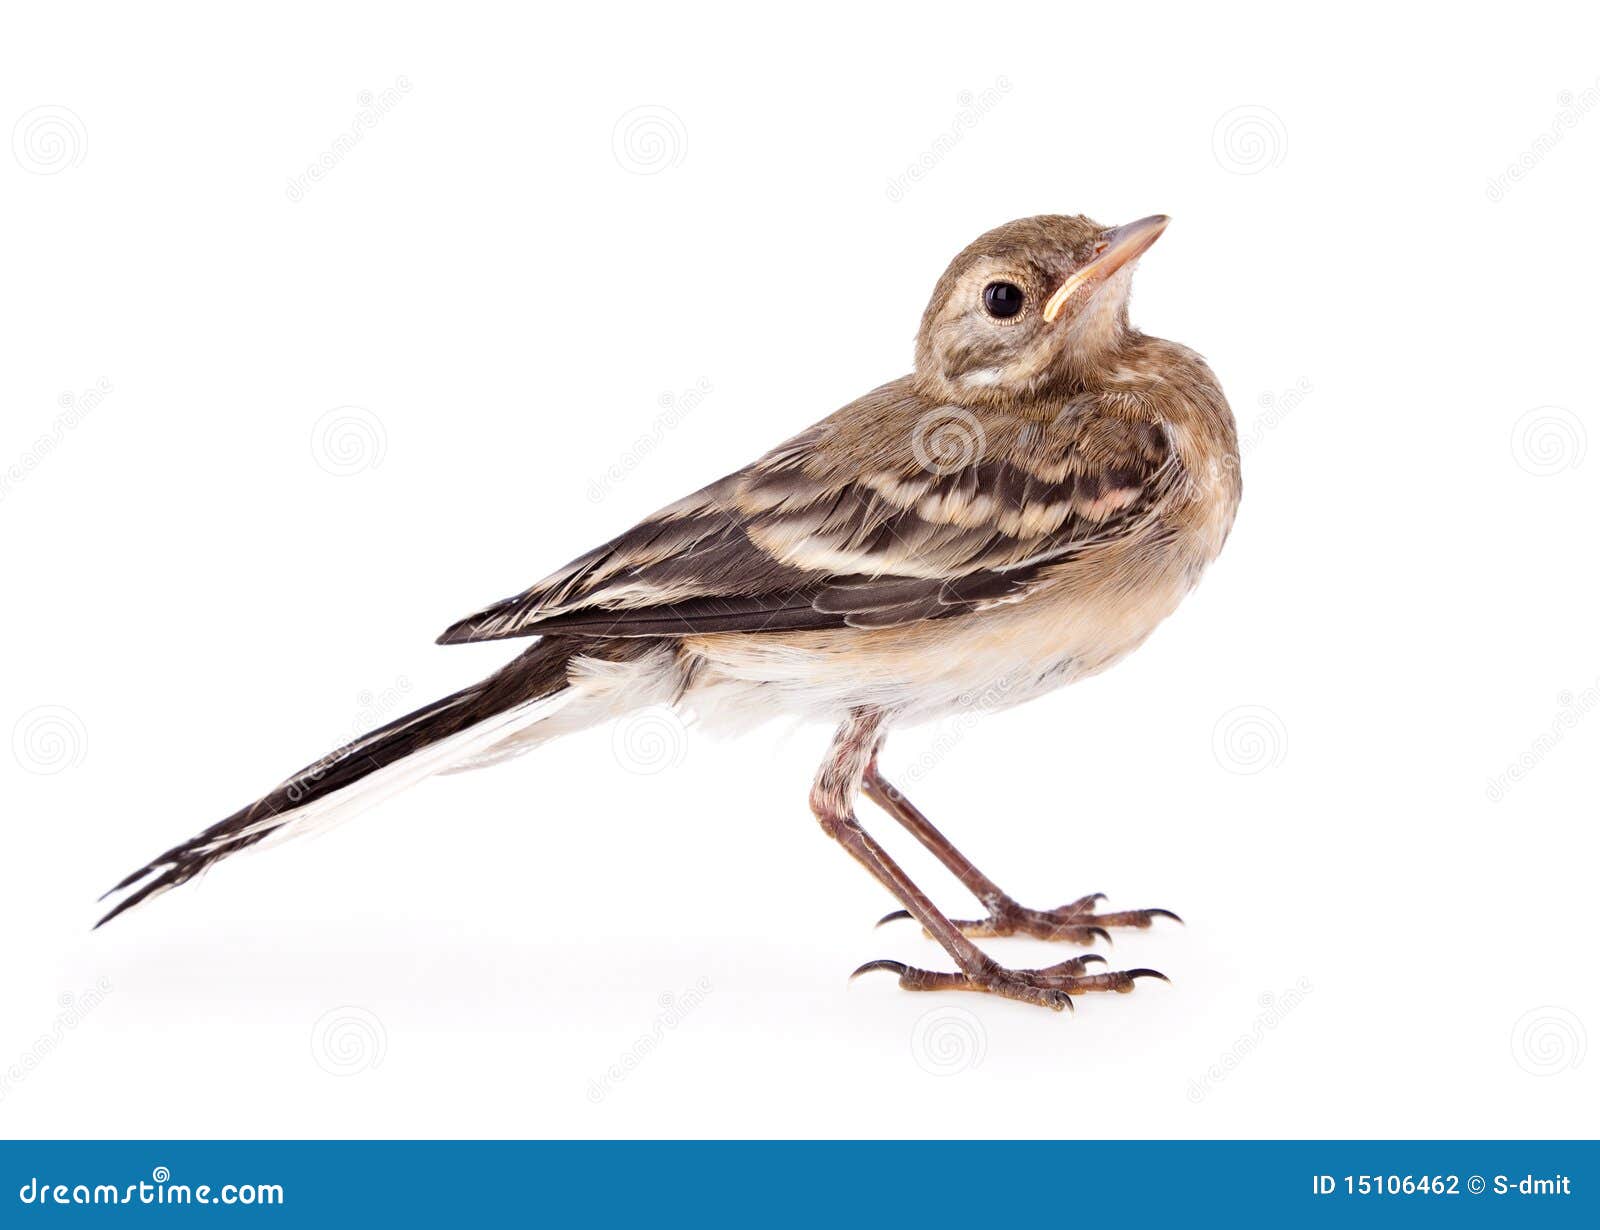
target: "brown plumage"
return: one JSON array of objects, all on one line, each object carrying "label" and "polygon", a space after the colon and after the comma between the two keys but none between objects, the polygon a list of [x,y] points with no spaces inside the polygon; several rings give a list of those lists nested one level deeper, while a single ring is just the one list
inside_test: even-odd
[{"label": "brown plumage", "polygon": [[[451,626],[443,644],[538,635],[539,643],[493,678],[336,752],[309,799],[287,793],[296,780],[163,856],[117,886],[133,890],[112,915],[267,836],[350,808],[363,781],[486,764],[643,703],[681,703],[704,719],[738,725],[781,712],[842,723],[811,800],[819,819],[950,952],[961,972],[939,975],[887,963],[911,989],[974,988],[1062,1008],[1076,990],[1129,989],[1140,971],[1088,975],[1083,958],[1041,971],[1003,970],[972,945],[968,936],[1014,932],[1085,941],[1110,925],[1146,925],[1163,910],[1100,914],[1088,898],[1053,911],[1026,911],[985,878],[876,772],[876,755],[889,725],[971,707],[1013,704],[1106,667],[1137,646],[1192,586],[1226,539],[1240,493],[1233,420],[1214,378],[1198,355],[1132,329],[1126,305],[1133,264],[1166,227],[1164,217],[1107,229],[1082,216],[1021,219],[983,235],[955,259],[938,282],[918,332],[915,371],[874,390],[740,470],[671,505],[526,590]],[[908,827],[981,899],[988,917],[959,925],[943,917],[854,820],[854,798],[863,791]]]},{"label": "brown plumage", "polygon": [[[941,411],[908,376],[876,390],[745,469],[658,514],[545,581],[452,627],[440,639],[449,643],[562,631],[589,631],[611,636],[834,627],[876,627],[965,613],[1026,589],[1056,564],[1116,536],[1148,513],[1178,473],[1164,426],[1147,418],[1082,413],[1065,401],[1052,419],[1034,421],[987,410],[978,416]],[[941,447],[972,451],[958,467],[929,453]]]}]

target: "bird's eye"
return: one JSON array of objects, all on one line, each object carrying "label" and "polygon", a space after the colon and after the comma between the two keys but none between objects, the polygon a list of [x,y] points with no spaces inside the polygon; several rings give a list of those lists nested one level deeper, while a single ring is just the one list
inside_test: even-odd
[{"label": "bird's eye", "polygon": [[1011,318],[1021,311],[1024,301],[1024,293],[1020,288],[1010,282],[995,282],[988,284],[983,293],[984,305],[989,314],[998,318]]}]

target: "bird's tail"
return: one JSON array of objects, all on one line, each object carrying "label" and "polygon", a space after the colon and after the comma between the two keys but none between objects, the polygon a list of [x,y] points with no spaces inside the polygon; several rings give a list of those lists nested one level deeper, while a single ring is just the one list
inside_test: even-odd
[{"label": "bird's tail", "polygon": [[618,686],[618,674],[642,683],[661,676],[660,650],[642,641],[585,642],[570,638],[545,638],[486,679],[379,728],[307,766],[266,795],[150,861],[104,895],[127,893],[95,926],[193,878],[223,858],[268,840],[281,840],[340,820],[439,771],[472,763],[489,763],[543,740],[530,737],[533,725],[550,726],[550,735],[582,727],[647,701],[654,688]]}]

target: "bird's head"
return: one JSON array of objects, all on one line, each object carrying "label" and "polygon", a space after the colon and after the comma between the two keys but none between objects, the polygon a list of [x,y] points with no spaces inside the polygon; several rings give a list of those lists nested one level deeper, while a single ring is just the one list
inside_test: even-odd
[{"label": "bird's head", "polygon": [[1132,331],[1126,314],[1133,265],[1164,231],[1170,219],[1160,214],[1122,226],[1106,227],[1083,216],[1046,215],[1012,221],[980,236],[952,261],[935,288],[917,335],[916,374],[928,394],[943,400],[1003,406],[1054,392],[1092,386],[1097,373],[1109,368]]}]

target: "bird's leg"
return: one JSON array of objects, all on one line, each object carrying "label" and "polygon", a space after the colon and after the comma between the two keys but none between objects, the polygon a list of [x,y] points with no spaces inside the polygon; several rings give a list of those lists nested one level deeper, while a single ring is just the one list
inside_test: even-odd
[{"label": "bird's leg", "polygon": [[1015,970],[1004,968],[976,947],[955,924],[945,917],[862,827],[854,815],[854,804],[886,717],[880,709],[857,709],[841,725],[811,792],[811,806],[825,832],[836,839],[902,903],[906,910],[952,956],[960,972],[952,973],[922,970],[894,961],[873,961],[861,967],[855,974],[881,969],[897,973],[901,987],[913,990],[964,990],[983,991],[1060,1010],[1071,1005],[1071,993],[1093,991],[1129,991],[1140,976],[1163,977],[1151,969],[1085,974],[1087,962],[1104,959],[1089,955],[1041,969]]},{"label": "bird's leg", "polygon": [[[883,778],[877,763],[877,752],[882,743],[881,737],[864,770],[861,788],[868,798],[898,821],[947,867],[987,910],[985,919],[953,921],[952,925],[968,937],[1024,935],[1089,945],[1098,936],[1109,940],[1108,927],[1148,928],[1155,917],[1166,917],[1181,921],[1176,914],[1164,909],[1146,909],[1096,914],[1095,907],[1105,894],[1090,894],[1052,910],[1033,910],[1020,905],[967,859],[898,788]],[[881,922],[912,916],[905,910],[887,915]]]}]

